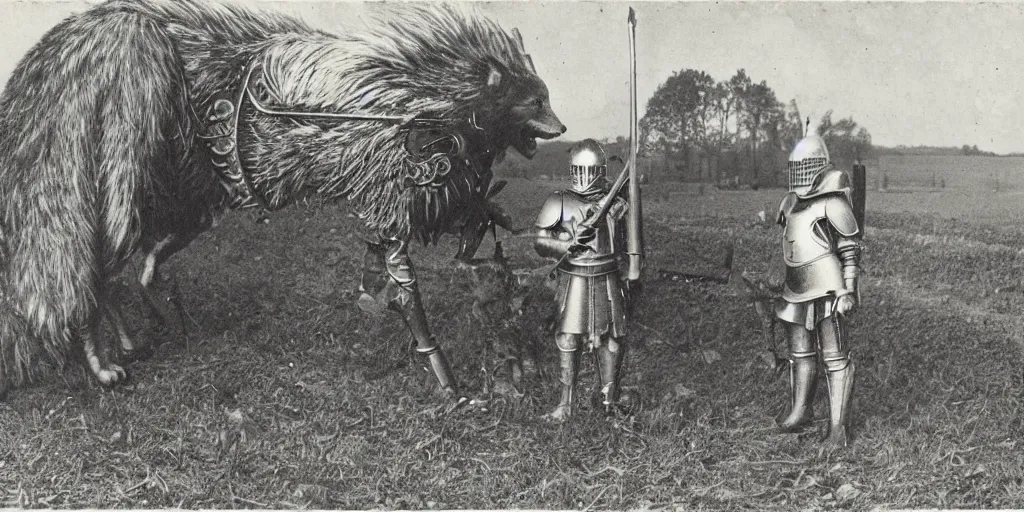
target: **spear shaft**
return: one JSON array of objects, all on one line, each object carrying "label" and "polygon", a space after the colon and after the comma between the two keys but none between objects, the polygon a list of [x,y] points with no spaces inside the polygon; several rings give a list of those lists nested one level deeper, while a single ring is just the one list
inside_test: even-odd
[{"label": "spear shaft", "polygon": [[627,281],[638,281],[641,276],[644,255],[642,229],[642,216],[640,183],[637,178],[638,156],[638,138],[636,66],[635,32],[636,22],[635,11],[630,6],[628,20],[630,63],[630,151],[629,160],[631,164],[629,168],[627,227],[627,253],[629,261],[627,276]]}]

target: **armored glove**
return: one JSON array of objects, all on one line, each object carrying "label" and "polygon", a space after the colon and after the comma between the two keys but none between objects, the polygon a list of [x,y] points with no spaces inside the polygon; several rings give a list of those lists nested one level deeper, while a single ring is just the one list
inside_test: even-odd
[{"label": "armored glove", "polygon": [[576,226],[573,238],[573,246],[585,246],[591,243],[597,237],[597,230],[593,227],[580,225]]},{"label": "armored glove", "polygon": [[844,294],[837,294],[837,296],[834,305],[834,312],[840,315],[845,315],[854,310],[857,304],[853,294],[851,293],[846,293]]}]

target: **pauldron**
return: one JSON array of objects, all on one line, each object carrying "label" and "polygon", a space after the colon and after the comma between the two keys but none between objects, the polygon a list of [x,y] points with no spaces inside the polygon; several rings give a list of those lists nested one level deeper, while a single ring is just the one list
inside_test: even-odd
[{"label": "pauldron", "polygon": [[257,66],[250,64],[235,76],[235,82],[239,84],[237,90],[221,91],[212,97],[210,106],[204,118],[204,128],[198,135],[208,149],[211,164],[230,198],[229,208],[241,208],[259,206],[270,209],[265,199],[257,193],[248,174],[243,166],[238,146],[238,132],[241,109],[246,98],[250,79]]},{"label": "pauldron", "polygon": [[474,165],[471,157],[470,146],[478,147],[481,156],[487,156],[490,151],[483,142],[483,129],[477,125],[475,113],[467,122],[452,122],[442,125],[431,122],[422,123],[415,120],[405,129],[405,147],[408,153],[405,163],[405,187],[420,187],[427,186],[440,187],[455,166],[460,165],[475,171],[478,166]]}]

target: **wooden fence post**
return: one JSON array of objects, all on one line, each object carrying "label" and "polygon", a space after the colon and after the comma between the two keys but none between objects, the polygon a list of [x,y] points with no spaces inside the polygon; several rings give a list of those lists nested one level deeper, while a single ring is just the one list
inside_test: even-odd
[{"label": "wooden fence post", "polygon": [[865,209],[867,182],[866,177],[866,167],[862,164],[858,162],[853,165],[853,191],[852,204],[856,221],[863,235],[865,227]]}]

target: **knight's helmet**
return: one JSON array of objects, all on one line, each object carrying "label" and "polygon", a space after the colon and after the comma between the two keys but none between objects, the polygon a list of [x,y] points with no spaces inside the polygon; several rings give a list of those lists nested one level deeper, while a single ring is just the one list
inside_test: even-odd
[{"label": "knight's helmet", "polygon": [[789,188],[792,192],[810,187],[819,174],[830,167],[830,156],[824,140],[818,135],[809,135],[798,142],[790,154],[788,163],[789,177]]},{"label": "knight's helmet", "polygon": [[570,166],[571,188],[577,192],[584,192],[591,188],[596,182],[605,178],[607,170],[607,160],[605,152],[599,143],[592,139],[585,139],[573,145],[570,151]]}]

